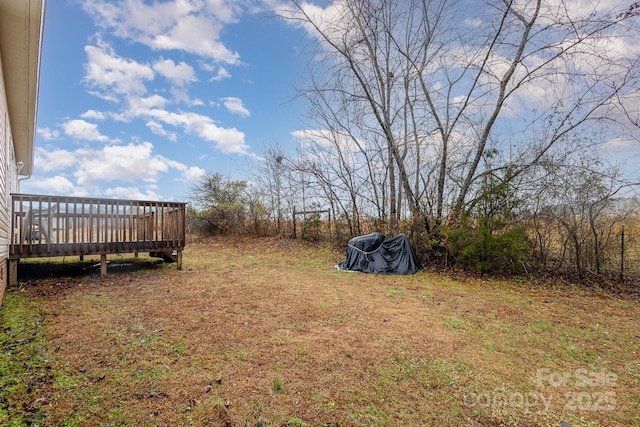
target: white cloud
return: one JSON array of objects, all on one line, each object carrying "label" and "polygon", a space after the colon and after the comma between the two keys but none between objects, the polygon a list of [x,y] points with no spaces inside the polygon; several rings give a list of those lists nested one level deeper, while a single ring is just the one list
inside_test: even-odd
[{"label": "white cloud", "polygon": [[613,152],[623,150],[631,150],[640,148],[635,140],[628,138],[618,137],[620,138],[614,138],[607,141],[600,147],[600,151],[605,152]]},{"label": "white cloud", "polygon": [[305,30],[307,34],[310,38],[315,39],[324,44],[326,42],[318,37],[318,31],[316,27],[328,37],[336,36],[335,42],[339,45],[351,45],[358,42],[361,38],[359,31],[352,21],[349,2],[342,0],[335,0],[324,7],[305,1],[300,3],[300,9],[285,3],[274,6],[276,9],[276,13],[285,18],[286,22]]},{"label": "white cloud", "polygon": [[217,60],[231,64],[239,64],[239,54],[235,52],[230,51],[219,39],[220,34],[223,27],[220,23],[210,20],[205,16],[185,15],[179,20],[171,23],[171,28],[167,28],[168,31],[157,34],[149,38],[148,44],[154,49],[181,50],[192,53],[213,58]]},{"label": "white cloud", "polygon": [[[111,113],[110,117],[115,120],[126,121],[142,118],[153,133],[175,141],[178,134],[167,126],[179,127],[186,131],[214,144],[217,149],[225,153],[248,154],[250,148],[246,145],[244,133],[234,128],[224,127],[211,118],[200,114],[168,110],[170,102],[183,103],[189,106],[204,105],[200,99],[190,99],[186,86],[197,79],[194,69],[184,61],[178,62],[174,59],[162,58],[144,63],[118,55],[111,45],[99,36],[95,44],[84,47],[87,57],[84,80],[96,96],[109,101],[124,101],[126,106],[122,111]],[[228,79],[231,75],[223,65],[240,65],[239,55],[226,48],[220,39],[220,34],[224,26],[237,21],[243,6],[228,0],[170,0],[150,3],[144,0],[87,0],[83,4],[84,10],[92,16],[97,26],[107,34],[140,43],[157,50],[179,50],[201,56],[210,63],[211,71],[217,69],[217,74],[212,80]],[[230,112],[248,118],[251,114],[239,98],[223,98],[222,103]],[[164,91],[147,96],[156,75],[163,76],[173,85]],[[88,114],[86,118],[99,119]]]},{"label": "white cloud", "polygon": [[184,103],[189,104],[191,103],[187,89],[179,87],[174,87],[170,90],[173,96],[175,101]]},{"label": "white cloud", "polygon": [[174,84],[181,87],[195,80],[195,73],[192,67],[184,62],[177,64],[172,59],[163,59],[154,62],[153,69],[158,73],[162,75]]},{"label": "white cloud", "polygon": [[36,171],[47,173],[54,171],[59,171],[73,166],[77,161],[75,153],[70,151],[48,147],[35,147],[34,157],[35,167]]},{"label": "white cloud", "polygon": [[640,164],[640,145],[636,139],[628,137],[617,137],[604,142],[601,146],[597,148],[597,153],[614,164],[619,168],[626,177],[637,182],[640,178],[640,171],[637,165]]},{"label": "white cloud", "polygon": [[[618,9],[619,12],[621,2],[617,0],[573,0],[569,1],[561,0],[547,0],[541,4],[541,13],[542,17],[557,16],[563,17],[568,16],[572,18],[572,20],[576,21],[590,17],[598,14],[602,16],[608,16]],[[516,6],[520,9],[531,11],[531,7],[534,3],[527,0],[519,0],[520,5]]]},{"label": "white cloud", "polygon": [[188,167],[183,173],[184,180],[191,182],[198,182],[206,175],[206,171],[204,169],[197,167]]},{"label": "white cloud", "polygon": [[65,134],[75,139],[89,141],[106,142],[109,138],[101,134],[96,124],[87,122],[87,121],[79,119],[66,121],[62,126]]},{"label": "white cloud", "polygon": [[45,141],[54,140],[58,139],[60,137],[60,133],[58,130],[47,128],[49,127],[45,127],[43,128],[38,128],[37,131],[38,135],[40,135]]},{"label": "white cloud", "polygon": [[476,28],[480,27],[483,23],[483,22],[480,18],[476,17],[470,17],[464,19],[463,22],[465,26]]},{"label": "white cloud", "polygon": [[165,161],[168,166],[182,172],[183,171],[187,170],[187,166],[182,163],[170,159],[164,158]]},{"label": "white cloud", "polygon": [[231,75],[224,67],[220,67],[218,70],[217,74],[209,79],[209,81],[218,81],[222,80],[226,78],[230,78],[232,76]]},{"label": "white cloud", "polygon": [[214,143],[217,149],[228,154],[248,154],[249,148],[245,142],[245,137],[244,133],[234,128],[224,128],[216,125],[210,117],[192,112],[185,112],[175,113],[160,109],[153,109],[145,111],[136,112],[141,115],[166,124],[177,127],[182,127],[185,131],[198,136],[203,139]]},{"label": "white cloud", "polygon": [[197,131],[198,135],[207,140],[214,142],[217,148],[224,153],[231,154],[248,154],[248,147],[244,141],[244,133],[234,128],[221,128],[211,122],[204,122],[199,125]]},{"label": "white cloud", "polygon": [[83,188],[77,187],[64,176],[52,176],[54,177],[32,178],[28,181],[29,187],[35,189],[42,194],[59,195],[66,195],[76,197],[82,197],[87,196],[87,191]]},{"label": "white cloud", "polygon": [[216,0],[212,1],[192,0],[176,0],[148,3],[143,0],[122,0],[118,1],[88,0],[82,6],[93,17],[98,27],[111,30],[116,36],[143,44],[155,50],[180,50],[230,64],[239,64],[239,55],[226,47],[220,38],[224,25],[236,22],[241,9],[235,1]]},{"label": "white cloud", "polygon": [[250,112],[243,104],[242,99],[235,97],[228,97],[220,99],[227,110],[235,114],[237,114],[243,117],[250,117]]},{"label": "white cloud", "polygon": [[138,62],[134,60],[121,57],[116,54],[111,47],[102,42],[98,42],[99,46],[86,46],[85,51],[87,55],[87,63],[85,66],[85,75],[84,80],[90,86],[107,92],[106,97],[112,98],[111,92],[118,94],[134,94],[143,95],[146,91],[145,80],[152,80],[154,77],[154,71],[150,66]]},{"label": "white cloud", "polygon": [[[303,130],[298,130],[291,133],[299,146],[305,150],[311,148],[320,150],[331,157],[346,156],[353,157],[362,152],[362,149],[366,149],[367,145],[366,141],[354,141],[351,137],[337,133],[333,131],[325,129],[307,129]],[[339,147],[339,153],[336,146],[336,145]]]},{"label": "white cloud", "polygon": [[115,95],[115,92],[102,91],[94,90],[88,90],[87,93],[100,99],[110,102],[117,103],[120,101],[119,97]]},{"label": "white cloud", "polygon": [[169,101],[165,98],[159,95],[154,95],[147,97],[142,97],[132,96],[128,98],[128,109],[127,114],[133,117],[143,115],[149,110],[156,109],[163,109]]},{"label": "white cloud", "polygon": [[80,117],[84,119],[103,120],[107,117],[106,116],[103,112],[92,110],[87,110],[87,111],[81,114]]},{"label": "white cloud", "polygon": [[[53,172],[59,174],[54,176],[33,178],[25,182],[25,186],[46,194],[63,194],[77,196],[86,196],[90,190],[93,195],[103,183],[114,182],[119,184],[102,192],[105,196],[130,199],[159,200],[160,196],[154,191],[158,189],[157,182],[161,174],[167,173],[173,169],[181,174],[180,181],[195,182],[205,175],[205,171],[197,166],[189,166],[154,153],[154,146],[148,142],[133,142],[125,145],[112,145],[104,146],[99,149],[81,148],[71,151],[51,147],[37,148],[35,154],[36,166],[39,172],[45,174]],[[119,185],[131,182],[144,182],[144,190],[140,190],[138,186]],[[63,170],[73,170],[73,178],[59,173]]]},{"label": "white cloud", "polygon": [[148,142],[143,142],[139,144],[131,143],[124,145],[108,145],[99,150],[79,149],[76,154],[83,159],[78,164],[78,169],[74,173],[80,185],[87,186],[92,186],[98,181],[107,182],[119,180],[126,181],[140,180],[150,182],[156,181],[160,173],[166,172],[169,168],[165,159],[161,156],[151,154],[154,146]]},{"label": "white cloud", "polygon": [[225,128],[217,125],[210,117],[200,114],[189,112],[172,112],[162,108],[166,102],[165,98],[156,95],[146,98],[133,97],[129,99],[129,107],[125,114],[127,120],[139,117],[145,118],[149,127],[157,134],[165,136],[175,135],[167,130],[162,124],[178,127],[207,141],[213,142],[217,149],[225,153],[248,154],[250,148],[246,145],[244,133],[234,128]]},{"label": "white cloud", "polygon": [[151,131],[153,133],[157,135],[165,137],[170,140],[175,142],[177,140],[177,136],[175,133],[167,131],[162,125],[156,121],[149,121],[145,124]]},{"label": "white cloud", "polygon": [[160,196],[155,192],[149,189],[142,191],[136,186],[127,187],[119,186],[118,187],[110,188],[105,189],[104,194],[108,197],[120,199],[131,200],[160,200]]}]

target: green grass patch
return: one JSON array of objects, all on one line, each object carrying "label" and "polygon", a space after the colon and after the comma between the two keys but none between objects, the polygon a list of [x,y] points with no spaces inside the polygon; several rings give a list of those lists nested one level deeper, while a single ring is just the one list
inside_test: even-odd
[{"label": "green grass patch", "polygon": [[284,388],[284,383],[281,377],[277,376],[273,378],[271,386],[271,392],[274,394],[280,393]]},{"label": "green grass patch", "polygon": [[443,323],[447,328],[452,329],[460,329],[464,327],[467,323],[465,320],[454,316],[447,316],[443,321]]},{"label": "green grass patch", "polygon": [[406,289],[402,287],[393,288],[391,287],[387,287],[386,289],[385,287],[385,292],[386,296],[391,298],[397,296],[405,296],[407,293]]},{"label": "green grass patch", "polygon": [[20,426],[25,425],[40,425],[46,414],[39,408],[46,403],[47,398],[38,394],[39,385],[53,382],[58,380],[50,369],[50,365],[45,349],[47,345],[46,338],[42,330],[44,320],[36,304],[24,297],[18,292],[9,292],[4,296],[3,306],[0,312],[0,425]]}]

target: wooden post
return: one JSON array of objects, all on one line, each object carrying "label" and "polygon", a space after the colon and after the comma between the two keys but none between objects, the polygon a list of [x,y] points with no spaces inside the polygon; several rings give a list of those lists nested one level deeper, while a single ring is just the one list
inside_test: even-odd
[{"label": "wooden post", "polygon": [[182,251],[180,250],[177,251],[177,256],[176,260],[177,264],[177,270],[182,270]]},{"label": "wooden post", "polygon": [[293,210],[293,239],[295,239],[297,238],[296,229],[296,208],[294,205]]},{"label": "wooden post", "polygon": [[621,231],[621,254],[620,271],[619,278],[620,282],[624,282],[624,269],[625,237],[625,233],[624,226],[623,224]]},{"label": "wooden post", "polygon": [[105,277],[107,274],[107,257],[106,253],[102,253],[104,254],[101,254],[101,277]]},{"label": "wooden post", "polygon": [[10,285],[14,285],[18,283],[18,264],[19,260],[17,259],[10,259],[8,263],[8,284]]}]

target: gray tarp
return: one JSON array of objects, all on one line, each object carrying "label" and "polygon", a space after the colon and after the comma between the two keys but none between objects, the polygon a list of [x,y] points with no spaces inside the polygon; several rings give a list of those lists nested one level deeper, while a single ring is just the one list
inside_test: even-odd
[{"label": "gray tarp", "polygon": [[353,238],[348,243],[345,259],[335,267],[345,271],[359,271],[368,273],[387,274],[413,274],[422,269],[421,265],[406,235],[400,234],[385,240],[385,236],[379,232]]}]

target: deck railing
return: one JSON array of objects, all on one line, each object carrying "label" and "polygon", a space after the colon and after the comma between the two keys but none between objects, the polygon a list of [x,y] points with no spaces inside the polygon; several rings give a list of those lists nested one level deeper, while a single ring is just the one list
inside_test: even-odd
[{"label": "deck railing", "polygon": [[183,250],[185,243],[185,204],[177,202],[165,202],[39,195],[21,194],[12,194],[12,219],[9,254],[11,259],[78,255],[143,252],[170,253]]}]

